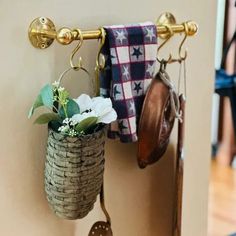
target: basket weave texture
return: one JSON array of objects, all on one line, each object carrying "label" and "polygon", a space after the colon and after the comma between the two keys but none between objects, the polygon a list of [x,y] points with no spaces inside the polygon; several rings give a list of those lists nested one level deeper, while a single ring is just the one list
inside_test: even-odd
[{"label": "basket weave texture", "polygon": [[76,137],[68,137],[56,132],[49,128],[47,147],[47,151],[45,169],[45,189],[48,201],[55,214],[66,219],[80,219],[84,217],[92,210],[98,194],[100,193],[101,187],[103,181],[104,165],[105,128],[102,129],[92,134]]}]

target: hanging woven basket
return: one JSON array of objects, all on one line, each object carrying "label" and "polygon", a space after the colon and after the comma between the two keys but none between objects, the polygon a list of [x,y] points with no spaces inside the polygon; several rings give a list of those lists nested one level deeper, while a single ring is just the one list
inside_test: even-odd
[{"label": "hanging woven basket", "polygon": [[93,134],[85,135],[78,137],[69,137],[56,132],[49,128],[47,147],[47,151],[45,169],[45,188],[48,202],[57,216],[67,219],[79,219],[84,217],[92,210],[97,197],[100,192],[103,180],[104,166],[104,154],[105,134],[106,128],[103,128]]}]

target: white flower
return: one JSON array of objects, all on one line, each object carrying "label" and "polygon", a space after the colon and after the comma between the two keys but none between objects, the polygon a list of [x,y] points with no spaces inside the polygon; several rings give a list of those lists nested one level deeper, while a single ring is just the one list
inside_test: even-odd
[{"label": "white flower", "polygon": [[76,99],[74,99],[78,105],[79,105],[81,114],[77,114],[72,117],[72,120],[74,120],[78,122],[78,123],[85,119],[89,117],[97,117],[98,119],[97,123],[103,123],[108,124],[117,119],[117,115],[115,110],[112,107],[112,103],[110,98],[96,97],[95,97],[91,99],[88,95],[84,94],[82,94]]},{"label": "white flower", "polygon": [[95,96],[92,100],[92,105],[91,109],[94,110],[97,115],[98,119],[97,123],[103,123],[108,124],[116,120],[117,119],[117,115],[116,111],[112,108],[112,103],[110,98],[96,97]]},{"label": "white flower", "polygon": [[58,129],[58,131],[63,133],[67,132],[70,128],[67,124],[66,126],[60,126]]},{"label": "white flower", "polygon": [[63,124],[69,124],[71,120],[70,118],[66,118],[63,120]]},{"label": "white flower", "polygon": [[59,81],[55,81],[51,84],[55,87],[59,87]]},{"label": "white flower", "polygon": [[64,91],[66,89],[63,87],[59,87],[58,90],[60,92]]},{"label": "white flower", "polygon": [[92,101],[92,100],[89,96],[85,94],[81,94],[77,99],[74,99],[75,101],[78,105],[80,109],[80,113],[82,113],[86,111],[91,109]]},{"label": "white flower", "polygon": [[97,117],[96,113],[93,111],[89,112],[85,112],[81,114],[77,114],[72,116],[72,119],[71,117],[72,122],[77,123],[79,123],[85,119],[86,119],[90,117]]},{"label": "white flower", "polygon": [[73,129],[69,131],[69,136],[73,137],[77,135],[78,134],[77,131],[76,131]]},{"label": "white flower", "polygon": [[77,125],[79,123],[75,120],[72,120],[71,118],[70,124],[73,126]]}]

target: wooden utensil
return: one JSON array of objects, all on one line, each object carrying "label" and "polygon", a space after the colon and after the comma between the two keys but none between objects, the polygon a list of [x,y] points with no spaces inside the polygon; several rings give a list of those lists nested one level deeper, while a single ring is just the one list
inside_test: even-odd
[{"label": "wooden utensil", "polygon": [[174,231],[173,235],[177,236],[181,236],[182,215],[182,205],[183,185],[183,169],[184,165],[183,152],[184,134],[184,130],[185,118],[184,120],[185,112],[185,105],[186,101],[184,96],[182,93],[179,97],[180,106],[180,110],[182,114],[182,118],[183,119],[179,120],[178,127],[178,133],[177,150],[176,163],[175,184],[175,193],[174,200],[175,198],[174,213]]},{"label": "wooden utensil", "polygon": [[113,236],[113,233],[111,227],[111,219],[107,211],[105,206],[104,193],[104,187],[102,183],[102,185],[100,195],[100,203],[102,210],[106,217],[106,223],[105,221],[101,221],[95,222],[90,231],[88,236]]}]

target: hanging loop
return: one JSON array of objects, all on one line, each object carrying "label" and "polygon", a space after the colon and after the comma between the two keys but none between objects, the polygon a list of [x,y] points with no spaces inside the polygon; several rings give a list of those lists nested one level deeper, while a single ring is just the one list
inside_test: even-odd
[{"label": "hanging loop", "polygon": [[[72,67],[70,67],[68,68],[61,73],[58,80],[55,81],[55,85],[57,88],[61,88],[60,87],[62,83],[63,78],[64,79],[66,74],[72,70],[76,70]],[[82,68],[81,68],[85,73],[86,71],[86,73],[89,78],[91,84],[93,87],[93,85],[90,74],[89,73],[86,69]],[[58,104],[57,103],[56,108],[58,108]]]},{"label": "hanging loop", "polygon": [[179,102],[178,95],[176,92],[175,86],[174,85],[171,81],[169,75],[165,72],[167,71],[159,71],[160,77],[164,84],[169,88],[170,98],[170,102],[172,111],[177,119],[181,121],[179,122],[182,122],[182,114],[180,110],[180,106]]},{"label": "hanging loop", "polygon": [[160,62],[160,67],[159,69],[161,72],[165,72],[167,63],[167,60],[166,62],[163,58]]},{"label": "hanging loop", "polygon": [[165,64],[170,63],[172,60],[172,56],[173,55],[169,54],[169,58],[167,60],[165,59],[159,59],[158,56],[160,50],[170,39],[174,34],[174,33],[170,25],[166,24],[163,24],[163,26],[165,26],[169,33],[169,35],[163,43],[158,47],[157,52],[157,58],[156,58],[159,63],[163,64],[165,61]]},{"label": "hanging loop", "polygon": [[81,47],[83,43],[83,35],[80,29],[76,29],[73,31],[77,33],[77,36],[75,37],[79,37],[79,42],[75,49],[72,52],[70,56],[70,64],[71,68],[75,69],[73,70],[78,70],[83,69],[82,64],[82,59],[80,56],[77,64],[76,66],[73,61],[74,59],[75,54],[78,52]]},{"label": "hanging loop", "polygon": [[[58,80],[58,81],[60,85],[62,80],[69,71],[74,70],[78,71],[79,70],[72,67],[69,68],[62,72]],[[88,76],[90,79],[90,74],[89,73],[85,68],[81,67],[80,69],[84,71]]]}]

